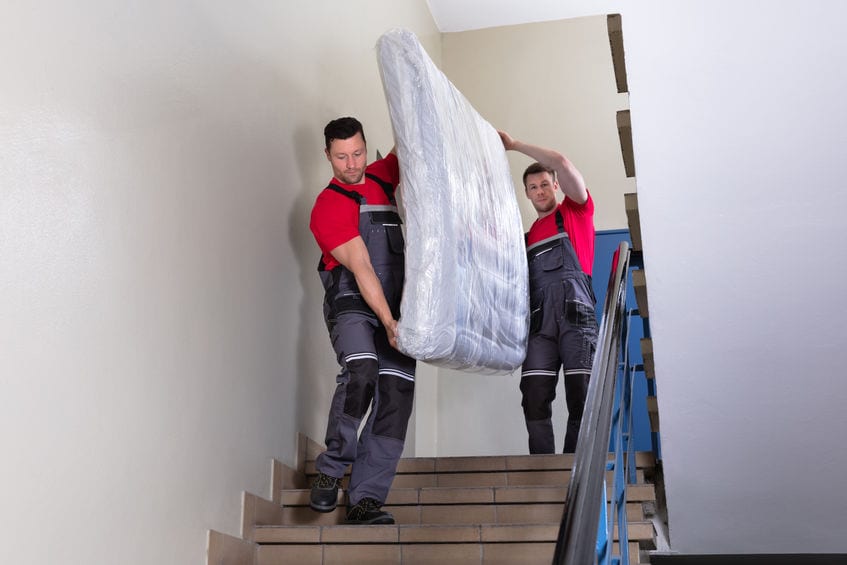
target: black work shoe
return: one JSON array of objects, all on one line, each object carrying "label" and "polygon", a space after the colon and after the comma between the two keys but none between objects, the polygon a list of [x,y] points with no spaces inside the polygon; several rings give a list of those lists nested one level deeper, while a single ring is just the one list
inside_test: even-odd
[{"label": "black work shoe", "polygon": [[364,498],[355,505],[349,508],[346,518],[345,524],[376,525],[380,524],[385,525],[395,524],[394,516],[388,512],[380,510],[382,504],[378,501],[372,498]]},{"label": "black work shoe", "polygon": [[336,508],[337,504],[338,492],[341,480],[323,473],[319,473],[312,485],[310,496],[310,507],[317,512],[331,512]]}]

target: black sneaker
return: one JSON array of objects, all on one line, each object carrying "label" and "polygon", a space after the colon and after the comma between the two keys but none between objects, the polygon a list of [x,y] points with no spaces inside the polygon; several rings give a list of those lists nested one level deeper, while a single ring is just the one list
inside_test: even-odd
[{"label": "black sneaker", "polygon": [[337,504],[338,492],[341,480],[323,473],[319,473],[312,485],[310,496],[310,507],[317,512],[330,512],[336,509]]},{"label": "black sneaker", "polygon": [[355,505],[349,508],[346,518],[345,524],[376,525],[380,524],[385,525],[395,524],[394,516],[388,512],[380,510],[382,504],[378,501],[372,498],[364,498]]}]

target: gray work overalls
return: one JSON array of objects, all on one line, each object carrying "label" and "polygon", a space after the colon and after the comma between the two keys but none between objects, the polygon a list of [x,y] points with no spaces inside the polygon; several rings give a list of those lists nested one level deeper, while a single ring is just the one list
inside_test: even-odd
[{"label": "gray work overalls", "polygon": [[[352,464],[348,493],[351,506],[368,496],[384,503],[396,472],[396,467],[403,450],[408,421],[413,407],[415,360],[404,355],[389,345],[385,329],[362,297],[352,272],[340,265],[327,272],[321,259],[319,273],[325,289],[324,314],[332,343],[342,369],[337,378],[337,385],[331,405],[325,441],[328,449],[315,460],[318,471],[337,478],[342,478],[348,466]],[[399,316],[399,308],[404,279],[404,242],[392,186],[372,174],[367,177],[381,185],[392,205],[368,205],[362,195],[331,183],[327,188],[357,201],[359,205],[359,231],[367,248],[371,262],[395,319]],[[357,434],[361,421],[370,406],[371,412],[359,438]]]},{"label": "gray work overalls", "polygon": [[529,453],[555,453],[551,406],[556,394],[559,369],[563,368],[568,417],[564,448],[566,453],[575,451],[594,353],[597,341],[597,324],[594,310],[595,300],[589,276],[584,273],[566,231],[560,210],[556,210],[557,234],[527,247],[530,295],[530,330],[526,358],[523,364],[521,382],[522,402],[529,439]]}]

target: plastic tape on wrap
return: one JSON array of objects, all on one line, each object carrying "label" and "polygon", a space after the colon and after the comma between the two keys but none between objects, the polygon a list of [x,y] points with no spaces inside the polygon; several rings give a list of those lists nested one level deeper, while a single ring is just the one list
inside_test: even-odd
[{"label": "plastic tape on wrap", "polygon": [[524,359],[528,329],[528,275],[521,218],[503,145],[495,129],[486,122],[434,64],[411,31],[393,29],[382,36],[377,43],[378,60],[394,133],[401,174],[402,197],[406,223],[406,276],[398,328],[398,347],[407,355],[439,366],[484,373],[508,373],[520,366]]}]

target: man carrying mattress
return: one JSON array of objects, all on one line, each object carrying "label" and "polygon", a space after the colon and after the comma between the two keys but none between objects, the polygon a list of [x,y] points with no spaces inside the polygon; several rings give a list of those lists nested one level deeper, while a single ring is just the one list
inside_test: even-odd
[{"label": "man carrying mattress", "polygon": [[[415,361],[395,349],[397,321],[405,271],[404,243],[394,195],[399,179],[398,161],[393,149],[386,157],[367,166],[366,142],[361,123],[353,117],[332,120],[325,128],[325,153],[334,177],[317,198],[311,214],[310,228],[322,252],[318,270],[325,290],[324,315],[334,350],[341,368],[330,410],[325,441],[327,448],[316,460],[318,475],[311,489],[310,506],[319,513],[335,510],[341,480],[348,466],[352,465],[348,494],[347,524],[394,524],[394,517],[381,509],[393,481],[404,444],[408,421],[413,405]],[[370,415],[359,437],[358,430],[362,419],[370,407]]]},{"label": "man carrying mattress", "polygon": [[[564,446],[564,453],[575,452],[597,338],[598,328],[594,311],[595,301],[590,279],[594,253],[594,203],[586,188],[582,175],[569,160],[558,152],[518,141],[505,132],[498,131],[506,150],[515,150],[537,160],[524,171],[523,180],[526,194],[539,216],[526,235],[530,296],[530,327],[526,358],[523,364],[521,380],[522,403],[529,439],[529,449],[531,454],[555,452],[551,405],[555,397],[559,368],[563,369],[568,418]],[[561,203],[557,203],[557,191],[560,187],[565,195]]]}]

